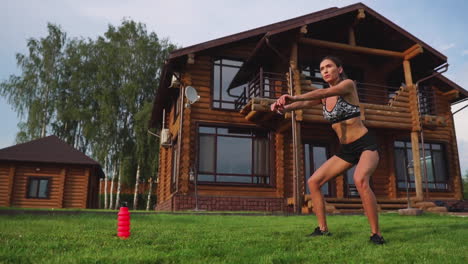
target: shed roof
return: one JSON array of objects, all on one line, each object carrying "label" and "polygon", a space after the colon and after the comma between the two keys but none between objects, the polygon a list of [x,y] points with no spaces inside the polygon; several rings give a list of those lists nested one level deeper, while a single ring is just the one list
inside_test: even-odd
[{"label": "shed roof", "polygon": [[35,162],[48,163],[71,164],[75,164],[100,166],[100,164],[83,153],[72,147],[56,136],[53,135],[24,143],[1,149],[0,150],[0,161],[20,161]]}]

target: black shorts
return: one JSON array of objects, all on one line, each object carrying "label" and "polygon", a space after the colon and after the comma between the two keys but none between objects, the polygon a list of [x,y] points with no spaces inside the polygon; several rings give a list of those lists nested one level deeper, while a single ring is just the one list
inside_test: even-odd
[{"label": "black shorts", "polygon": [[357,164],[363,151],[368,150],[378,150],[378,145],[375,136],[371,133],[368,132],[360,138],[348,144],[341,144],[340,152],[336,154],[336,156],[348,162],[353,164]]}]

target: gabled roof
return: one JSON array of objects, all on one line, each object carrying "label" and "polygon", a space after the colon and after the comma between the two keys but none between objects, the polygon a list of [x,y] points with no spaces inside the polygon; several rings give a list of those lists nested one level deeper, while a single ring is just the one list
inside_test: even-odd
[{"label": "gabled roof", "polygon": [[[426,51],[415,59],[420,61],[422,56],[427,59],[418,63],[426,66],[432,69],[446,62],[448,58],[433,48],[362,3],[358,3],[341,8],[333,7],[291,19],[261,27],[220,38],[176,50],[171,53],[163,69],[158,90],[154,102],[150,127],[157,127],[161,122],[161,116],[162,110],[168,102],[166,101],[169,91],[168,87],[170,83],[172,72],[180,64],[184,63],[185,56],[229,44],[249,39],[258,41],[256,51],[261,47],[261,43],[266,37],[277,36],[298,29],[303,26],[316,23],[320,23],[334,19],[338,20],[351,15],[354,17],[356,12],[361,9],[372,18],[373,25],[384,25],[387,31],[375,31],[369,30],[364,33],[370,35],[379,34],[387,36],[389,31],[398,36],[397,40],[383,42],[384,46],[393,45],[398,45],[395,51],[402,52],[417,43]],[[383,43],[377,43],[379,46]],[[384,50],[389,47],[383,47]]]},{"label": "gabled roof", "polygon": [[69,145],[54,135],[24,143],[1,149],[0,150],[0,161],[17,161],[36,162],[47,163],[70,164],[91,165],[100,166],[100,164],[94,160]]},{"label": "gabled roof", "polygon": [[447,57],[442,54],[394,23],[362,3],[358,3],[340,8],[335,7],[326,9],[291,19],[279,22],[265,26],[246,31],[220,38],[187,47],[173,51],[169,56],[169,60],[179,57],[211,48],[223,45],[256,36],[263,36],[264,34],[273,35],[306,25],[328,19],[361,9],[411,40],[415,43],[419,44],[425,49],[432,53],[440,59],[446,61]]}]

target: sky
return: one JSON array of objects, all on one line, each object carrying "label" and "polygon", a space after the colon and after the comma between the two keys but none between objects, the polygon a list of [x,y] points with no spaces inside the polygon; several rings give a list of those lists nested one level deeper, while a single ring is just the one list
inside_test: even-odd
[{"label": "sky", "polygon": [[[154,0],[40,0],[3,0],[0,12],[0,22],[2,26],[0,50],[0,81],[6,80],[12,73],[19,76],[20,72],[16,65],[15,53],[27,54],[26,43],[28,38],[39,38],[47,36],[47,22],[60,25],[69,38],[95,38],[104,33],[109,25],[119,26],[123,18],[131,19],[146,24],[148,32],[154,32],[161,38],[168,38],[171,43],[184,47],[314,12],[331,7],[344,7],[358,2],[345,0],[293,0],[289,1],[279,0],[238,0],[234,1],[206,0],[174,0],[170,1]],[[468,27],[468,0],[449,0],[445,1],[435,0],[362,0],[363,3],[448,57],[449,69],[445,76],[468,91],[468,35],[466,31]],[[5,99],[0,96],[0,149],[14,144],[20,120]],[[468,107],[454,116],[461,168],[462,172],[468,171]],[[468,104],[465,102],[452,107],[453,112]]]}]

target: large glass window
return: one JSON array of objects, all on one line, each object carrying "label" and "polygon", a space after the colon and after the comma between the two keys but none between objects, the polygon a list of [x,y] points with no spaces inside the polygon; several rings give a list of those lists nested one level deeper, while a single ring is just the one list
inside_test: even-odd
[{"label": "large glass window", "polygon": [[208,183],[226,183],[249,184],[259,184],[266,185],[270,184],[270,146],[267,132],[255,129],[245,128],[222,127],[200,126],[198,132],[199,151],[198,155],[198,181]]},{"label": "large glass window", "polygon": [[[305,168],[304,173],[306,190],[306,194],[310,194],[310,190],[307,181],[312,174],[324,163],[327,161],[329,156],[327,147],[325,145],[315,144],[304,144],[304,151],[305,163],[304,161]],[[329,182],[326,182],[321,188],[322,193],[326,196],[331,196],[332,192],[331,191],[331,186]]]},{"label": "large glass window", "polygon": [[[424,177],[426,169],[427,171],[427,185],[430,190],[439,191],[443,191],[448,190],[448,175],[447,171],[444,147],[442,144],[434,143],[425,143],[424,145],[425,157],[423,157],[422,146],[420,143],[421,168],[421,172]],[[409,187],[414,190],[415,184],[414,175],[411,170],[408,170],[408,164],[412,164],[413,160],[411,146],[411,142],[401,141],[395,141],[394,145],[395,153],[395,168],[397,176],[398,186],[399,189],[406,189],[406,183],[408,180]],[[425,178],[423,177],[423,188],[426,188]]]},{"label": "large glass window", "polygon": [[219,59],[214,61],[213,77],[213,97],[212,104],[213,108],[228,109],[235,109],[234,105],[234,101],[240,96],[246,86],[246,84],[233,88],[228,91],[229,86],[237,73],[241,67],[243,63],[242,61],[223,59]]},{"label": "large glass window", "polygon": [[48,178],[44,178],[30,177],[28,180],[28,198],[35,198],[48,199],[49,197],[49,193],[50,179]]}]

